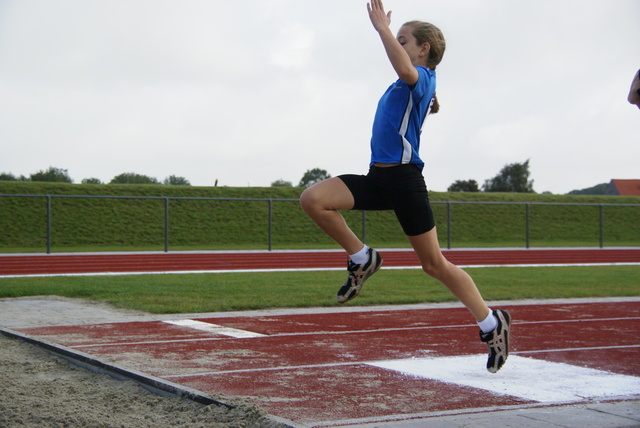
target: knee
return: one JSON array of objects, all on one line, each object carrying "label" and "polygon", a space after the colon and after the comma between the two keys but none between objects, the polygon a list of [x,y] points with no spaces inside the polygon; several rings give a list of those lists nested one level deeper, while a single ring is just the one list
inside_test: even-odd
[{"label": "knee", "polygon": [[342,209],[351,209],[353,206],[353,197],[350,191],[339,178],[331,178],[314,185],[304,190],[300,197],[300,204],[303,210],[309,215],[322,213],[326,211],[336,211]]},{"label": "knee", "polygon": [[438,271],[435,266],[436,265],[424,263],[422,265],[422,270],[428,275],[432,277],[437,278],[437,275]]},{"label": "knee", "polygon": [[426,274],[440,281],[445,275],[449,266],[449,262],[443,257],[430,258],[429,260],[425,260],[421,262],[422,269]]},{"label": "knee", "polygon": [[305,189],[302,193],[300,197],[300,205],[304,212],[308,213],[313,212],[317,210],[320,204],[319,198],[317,194],[312,187]]}]

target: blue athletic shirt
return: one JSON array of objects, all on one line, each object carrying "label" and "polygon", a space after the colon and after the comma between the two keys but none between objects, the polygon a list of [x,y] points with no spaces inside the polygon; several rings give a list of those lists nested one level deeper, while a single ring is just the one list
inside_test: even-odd
[{"label": "blue athletic shirt", "polygon": [[419,155],[421,129],[431,106],[436,86],[436,72],[421,66],[416,67],[419,74],[418,82],[411,87],[399,79],[391,85],[380,99],[374,119],[371,142],[371,165],[377,162],[384,163],[417,164],[422,170],[424,164]]}]

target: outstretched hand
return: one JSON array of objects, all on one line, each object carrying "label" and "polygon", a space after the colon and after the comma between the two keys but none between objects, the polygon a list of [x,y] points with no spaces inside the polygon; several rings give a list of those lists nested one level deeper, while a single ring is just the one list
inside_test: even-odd
[{"label": "outstretched hand", "polygon": [[390,28],[391,18],[391,10],[386,14],[381,0],[370,0],[370,3],[366,3],[370,19],[375,29],[379,34],[388,57],[400,80],[411,86],[416,84],[419,78],[419,74],[413,63],[411,58],[408,53],[398,41],[396,37],[392,32]]},{"label": "outstretched hand", "polygon": [[392,12],[385,13],[384,7],[381,0],[371,0],[371,2],[367,3],[367,7],[370,19],[376,31],[389,27],[391,22],[391,16]]}]

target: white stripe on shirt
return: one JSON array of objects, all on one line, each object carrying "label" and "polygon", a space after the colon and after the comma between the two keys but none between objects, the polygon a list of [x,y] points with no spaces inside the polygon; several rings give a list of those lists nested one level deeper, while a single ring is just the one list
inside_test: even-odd
[{"label": "white stripe on shirt", "polygon": [[401,163],[406,164],[410,163],[412,156],[412,147],[410,142],[406,138],[410,116],[411,112],[413,108],[413,98],[411,92],[409,94],[409,99],[404,114],[400,130],[400,134],[402,138],[403,146],[403,151]]}]

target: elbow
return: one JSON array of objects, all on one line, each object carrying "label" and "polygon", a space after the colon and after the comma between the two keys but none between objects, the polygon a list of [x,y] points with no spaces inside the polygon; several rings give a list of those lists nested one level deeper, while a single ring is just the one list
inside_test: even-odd
[{"label": "elbow", "polygon": [[412,86],[416,84],[418,80],[419,76],[418,72],[414,66],[408,68],[396,70],[398,75],[399,79],[410,86]]}]

